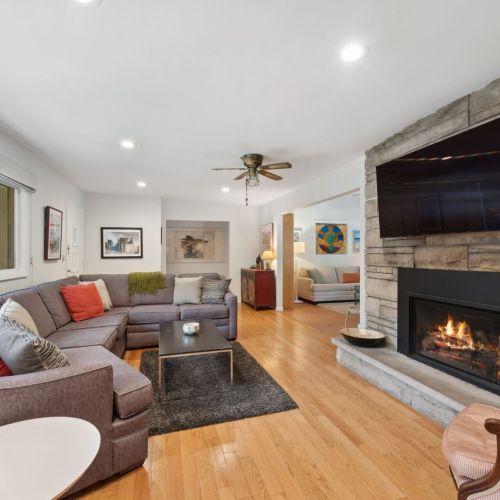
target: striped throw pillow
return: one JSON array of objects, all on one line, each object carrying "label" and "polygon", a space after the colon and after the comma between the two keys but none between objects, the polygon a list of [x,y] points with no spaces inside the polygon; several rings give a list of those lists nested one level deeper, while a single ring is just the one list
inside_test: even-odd
[{"label": "striped throw pillow", "polygon": [[228,290],[232,279],[227,279],[223,280],[209,280],[202,282],[202,286],[201,303],[208,304],[223,304],[225,295]]},{"label": "striped throw pillow", "polygon": [[7,318],[4,316],[0,318],[0,357],[9,368],[11,372],[15,375],[23,374],[67,366],[69,365],[69,361],[66,355],[54,344],[48,340],[37,335],[18,322]]}]

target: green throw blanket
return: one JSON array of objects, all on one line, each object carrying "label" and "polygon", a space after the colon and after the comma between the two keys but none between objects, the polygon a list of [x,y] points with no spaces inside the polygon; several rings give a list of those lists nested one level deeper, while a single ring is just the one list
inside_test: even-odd
[{"label": "green throw blanket", "polygon": [[129,295],[133,295],[137,293],[142,294],[148,294],[153,295],[157,293],[159,289],[165,288],[165,276],[160,272],[135,272],[133,273],[129,273],[128,278],[128,283]]}]

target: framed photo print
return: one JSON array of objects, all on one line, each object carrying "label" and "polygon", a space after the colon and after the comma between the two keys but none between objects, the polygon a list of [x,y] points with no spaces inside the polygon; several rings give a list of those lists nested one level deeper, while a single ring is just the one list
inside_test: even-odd
[{"label": "framed photo print", "polygon": [[62,256],[62,230],[63,212],[52,207],[46,205],[44,216],[44,260],[60,260]]},{"label": "framed photo print", "polygon": [[143,232],[142,228],[103,227],[101,227],[101,259],[126,258],[143,258]]},{"label": "framed photo print", "polygon": [[294,228],[294,232],[293,236],[294,242],[301,242],[302,240],[302,228]]}]

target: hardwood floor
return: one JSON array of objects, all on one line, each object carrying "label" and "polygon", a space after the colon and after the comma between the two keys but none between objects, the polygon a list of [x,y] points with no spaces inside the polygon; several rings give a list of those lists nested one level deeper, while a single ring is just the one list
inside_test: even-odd
[{"label": "hardwood floor", "polygon": [[[442,428],[336,363],[334,349],[329,340],[343,326],[344,316],[306,303],[286,312],[256,311],[247,306],[241,306],[239,321],[239,341],[281,385],[300,406],[297,410],[153,437],[149,441],[149,458],[143,467],[85,492],[83,499],[206,499],[210,500],[249,499],[454,499],[456,493],[441,451]],[[138,368],[142,351],[129,351],[124,358]]]}]

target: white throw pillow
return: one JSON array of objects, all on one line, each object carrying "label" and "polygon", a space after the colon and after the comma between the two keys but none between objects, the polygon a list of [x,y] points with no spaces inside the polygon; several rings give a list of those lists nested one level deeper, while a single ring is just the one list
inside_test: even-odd
[{"label": "white throw pillow", "polygon": [[35,323],[33,319],[27,310],[22,306],[20,304],[9,298],[3,305],[0,309],[0,318],[4,318],[10,321],[17,323],[34,334],[39,335],[39,333]]},{"label": "white throw pillow", "polygon": [[174,300],[174,305],[187,304],[199,304],[201,301],[201,290],[202,276],[197,277],[187,277],[183,278],[179,277],[175,277]]},{"label": "white throw pillow", "polygon": [[107,289],[106,285],[102,279],[97,279],[99,280],[93,281],[79,282],[80,285],[87,285],[92,283],[95,284],[102,301],[103,305],[104,311],[109,311],[113,307],[110,296]]}]

